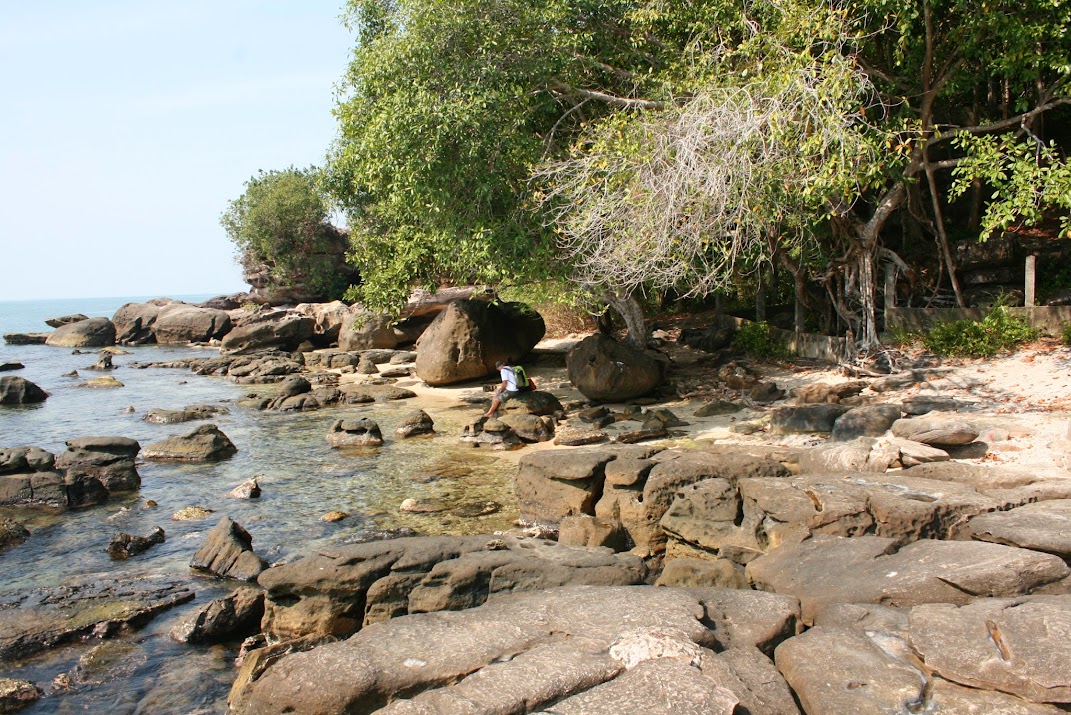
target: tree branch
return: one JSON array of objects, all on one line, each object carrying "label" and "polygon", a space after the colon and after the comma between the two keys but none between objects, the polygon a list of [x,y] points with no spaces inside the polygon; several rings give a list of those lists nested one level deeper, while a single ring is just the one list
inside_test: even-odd
[{"label": "tree branch", "polygon": [[603,102],[615,106],[623,108],[656,109],[664,109],[671,105],[665,102],[621,97],[594,90],[575,88],[561,82],[555,82],[552,87],[564,93],[577,95],[585,98]]}]

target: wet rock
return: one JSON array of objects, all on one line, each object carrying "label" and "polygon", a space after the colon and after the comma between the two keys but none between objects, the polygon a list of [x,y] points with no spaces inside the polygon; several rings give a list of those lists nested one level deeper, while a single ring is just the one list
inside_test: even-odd
[{"label": "wet rock", "polygon": [[878,404],[854,408],[850,410],[836,419],[829,440],[836,442],[845,442],[861,437],[879,437],[889,430],[895,421],[901,417],[900,407],[890,404]]},{"label": "wet rock", "polygon": [[99,685],[128,678],[147,662],[148,656],[143,648],[135,643],[119,640],[111,640],[94,646],[81,656],[71,675],[71,685]]},{"label": "wet rock", "polygon": [[400,504],[399,509],[404,512],[412,513],[427,514],[443,512],[448,509],[448,505],[443,501],[436,499],[426,499],[407,498]]},{"label": "wet rock", "polygon": [[253,552],[251,535],[243,528],[225,516],[220,521],[209,533],[204,544],[194,555],[190,563],[192,568],[209,572],[221,577],[249,581],[255,581],[258,575],[267,568],[267,562]]},{"label": "wet rock", "polygon": [[114,377],[106,376],[89,379],[77,384],[76,387],[85,388],[99,389],[120,388],[126,385]]},{"label": "wet rock", "polygon": [[487,448],[495,450],[510,450],[522,448],[524,443],[508,424],[498,419],[488,419],[465,426],[460,441],[476,447]]},{"label": "wet rock", "polygon": [[15,376],[0,377],[0,405],[34,404],[44,402],[50,395],[34,383],[21,377]]},{"label": "wet rock", "polygon": [[972,537],[978,540],[1020,547],[1057,555],[1071,562],[1071,500],[1062,499],[1026,504],[1012,510],[979,515],[972,519],[968,526]]},{"label": "wet rock", "polygon": [[[796,712],[791,695],[769,660],[743,639],[730,647],[720,640],[728,624],[742,617],[742,610],[715,589],[691,591],[645,587],[574,587],[498,598],[474,610],[432,615],[414,614],[369,628],[347,640],[283,658],[252,685],[246,702],[239,704],[238,713],[347,711],[357,703],[386,702],[385,713],[461,712],[478,702],[484,712],[537,712],[546,707],[564,713],[600,715],[615,713],[731,713],[739,701],[752,712],[779,715]],[[317,693],[331,693],[327,700],[301,686],[315,672],[321,679]],[[768,606],[767,594],[748,593],[752,612]],[[408,662],[409,668],[388,670],[370,665],[379,662]],[[714,624],[713,631],[702,625],[701,619]]]},{"label": "wet rock", "polygon": [[52,471],[56,459],[53,454],[36,447],[15,447],[0,449],[0,474]]},{"label": "wet rock", "polygon": [[35,703],[44,695],[43,691],[31,682],[6,678],[0,678],[0,713],[15,713]]},{"label": "wet rock", "polygon": [[107,353],[102,353],[95,364],[87,368],[88,370],[103,371],[108,371],[116,369],[116,367],[113,363],[112,355]]},{"label": "wet rock", "polygon": [[262,491],[257,477],[253,477],[233,489],[226,494],[227,498],[242,499],[255,499],[260,498]]},{"label": "wet rock", "polygon": [[0,596],[0,659],[10,660],[25,657],[42,650],[89,637],[109,638],[142,625],[164,611],[193,599],[194,593],[185,586],[160,576],[113,575],[95,574],[70,579],[62,586],[21,591]]},{"label": "wet rock", "polygon": [[84,320],[67,324],[58,328],[49,335],[45,342],[49,346],[76,348],[109,346],[115,344],[116,332],[114,324],[107,318],[91,318]]},{"label": "wet rock", "polygon": [[257,580],[267,591],[264,632],[274,639],[287,639],[308,635],[344,637],[366,625],[408,613],[470,608],[484,603],[489,597],[512,591],[528,591],[568,584],[615,585],[641,583],[648,572],[637,557],[610,554],[606,550],[577,548],[546,541],[505,537],[471,536],[467,537],[411,537],[340,547],[269,569]]},{"label": "wet rock", "polygon": [[396,430],[397,437],[403,439],[415,436],[434,433],[434,423],[431,417],[427,413],[422,410],[417,410],[402,417]]},{"label": "wet rock", "polygon": [[3,335],[5,343],[11,345],[34,345],[45,344],[51,333],[8,333]]},{"label": "wet rock", "polygon": [[23,363],[16,361],[4,361],[0,363],[0,372],[4,372],[18,370],[23,369],[24,367]]},{"label": "wet rock", "polygon": [[190,506],[181,509],[170,517],[175,521],[196,521],[205,519],[211,516],[215,512],[213,510],[197,506]]},{"label": "wet rock", "polygon": [[804,623],[812,623],[815,611],[837,603],[877,603],[907,607],[929,603],[965,604],[977,597],[1011,597],[1029,594],[1036,589],[1067,577],[1071,571],[1063,561],[1055,556],[1017,548],[981,542],[924,540],[910,543],[897,550],[894,539],[872,536],[852,538],[818,535],[801,543],[775,549],[748,564],[747,575],[756,588],[790,594],[800,598]]},{"label": "wet rock", "polygon": [[349,513],[341,511],[330,511],[322,516],[320,520],[327,523],[336,523],[344,520],[350,516]]},{"label": "wet rock", "polygon": [[203,462],[223,460],[233,456],[238,450],[227,436],[214,424],[206,424],[198,427],[192,431],[183,435],[173,435],[162,441],[151,444],[146,447],[143,455],[146,460]]},{"label": "wet rock", "polygon": [[743,406],[738,404],[722,400],[714,400],[704,404],[700,407],[694,413],[696,417],[707,417],[734,414],[742,410]]},{"label": "wet rock", "polygon": [[333,423],[326,436],[327,442],[334,448],[356,447],[375,447],[382,446],[384,442],[380,427],[376,422],[368,418],[344,418],[337,420]]},{"label": "wet rock", "polygon": [[12,519],[0,517],[0,552],[10,547],[20,544],[30,536],[30,532],[20,523]]},{"label": "wet rock", "polygon": [[1066,667],[1071,654],[1071,641],[1066,635],[1071,623],[1071,596],[1034,596],[1017,599],[982,599],[959,607],[949,604],[930,604],[912,608],[910,616],[910,644],[927,666],[945,679],[970,687],[1006,692],[1036,703],[1071,703],[1071,671]]},{"label": "wet rock", "polygon": [[196,611],[171,630],[170,634],[173,639],[182,643],[215,643],[227,641],[235,641],[257,633],[264,613],[264,592],[258,588],[243,587],[235,590],[227,596],[215,599]]},{"label": "wet rock", "polygon": [[567,367],[570,382],[588,399],[611,402],[627,400],[648,394],[664,380],[666,369],[665,363],[648,353],[638,351],[601,333],[585,338],[570,351],[567,357]]},{"label": "wet rock", "polygon": [[867,382],[857,380],[834,384],[819,383],[807,385],[796,389],[792,393],[797,405],[831,403],[838,403],[847,398],[856,396],[867,387]]},{"label": "wet rock", "polygon": [[440,386],[481,378],[494,373],[496,360],[521,359],[542,339],[546,329],[542,317],[522,304],[516,303],[493,304],[485,301],[464,299],[451,302],[439,313],[417,341],[416,374],[430,386]]},{"label": "wet rock", "polygon": [[559,427],[556,431],[553,444],[563,446],[581,446],[595,444],[606,441],[608,437],[606,432],[596,429],[583,429]]},{"label": "wet rock", "polygon": [[117,560],[124,560],[143,553],[155,545],[165,542],[165,533],[163,529],[155,526],[147,536],[138,536],[120,532],[112,537],[107,550],[111,558]]},{"label": "wet rock", "polygon": [[218,405],[201,404],[188,406],[180,410],[153,409],[144,415],[143,420],[153,424],[173,424],[199,420],[210,419],[222,415],[229,414],[229,410],[224,406]]},{"label": "wet rock", "polygon": [[975,440],[978,435],[978,430],[962,420],[951,419],[938,417],[922,417],[920,418],[906,418],[898,420],[892,425],[892,434],[897,437],[925,444],[938,446],[967,444]]},{"label": "wet rock", "polygon": [[[134,463],[141,448],[137,441],[127,437],[108,437],[88,437],[73,439],[66,442],[67,450],[56,458],[55,465],[57,470],[65,470],[68,483],[73,483],[79,479],[90,478],[98,480],[109,493],[132,491],[140,488],[141,480]],[[79,506],[84,504],[73,499],[70,506]]]},{"label": "wet rock", "polygon": [[849,411],[849,407],[838,404],[809,404],[811,405],[776,407],[771,412],[770,431],[774,434],[809,433],[832,433],[836,420],[844,414]]}]

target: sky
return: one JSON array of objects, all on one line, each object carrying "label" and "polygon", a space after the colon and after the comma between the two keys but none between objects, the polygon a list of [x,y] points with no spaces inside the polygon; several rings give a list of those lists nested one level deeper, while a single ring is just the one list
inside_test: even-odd
[{"label": "sky", "polygon": [[219,217],[257,171],[321,165],[335,133],[335,85],[343,75],[354,39],[339,21],[343,0],[36,0],[0,3],[0,300],[146,295],[223,294],[246,290],[232,245],[219,223]]}]

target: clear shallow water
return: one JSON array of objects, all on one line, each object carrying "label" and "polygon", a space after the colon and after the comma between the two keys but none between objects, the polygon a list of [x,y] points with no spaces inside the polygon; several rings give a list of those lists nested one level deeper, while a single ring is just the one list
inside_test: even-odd
[{"label": "clear shallow water", "polygon": [[[42,405],[0,408],[0,447],[34,445],[59,454],[69,438],[114,435],[136,438],[143,446],[202,424],[152,425],[141,419],[152,408],[176,409],[195,404],[223,404],[231,411],[213,420],[240,449],[232,459],[212,464],[139,463],[142,489],[102,505],[59,514],[41,510],[0,508],[0,515],[16,518],[32,532],[26,543],[0,553],[0,591],[56,584],[69,576],[107,572],[163,572],[188,582],[200,592],[193,603],[167,613],[123,643],[132,648],[126,667],[76,691],[46,698],[25,713],[79,712],[154,713],[224,712],[234,647],[189,647],[171,642],[165,635],[178,619],[209,599],[228,592],[232,584],[197,576],[188,567],[189,559],[222,514],[236,520],[252,534],[254,549],[271,562],[290,560],[323,547],[360,540],[379,530],[408,527],[425,534],[485,533],[510,526],[518,511],[511,491],[514,463],[458,443],[461,427],[476,416],[477,407],[427,407],[408,400],[292,414],[265,413],[237,407],[239,397],[252,391],[269,392],[271,386],[239,386],[221,378],[198,376],[186,370],[131,367],[131,363],[215,355],[217,351],[143,347],[113,358],[119,368],[109,373],[125,384],[112,390],[77,387],[78,382],[101,373],[84,370],[97,360],[94,352],[77,355],[61,347],[0,345],[0,362],[19,361],[26,367],[16,372],[52,394]],[[45,302],[0,302],[0,332],[43,332],[43,318],[74,313],[109,316],[128,298]],[[331,422],[342,416],[369,416],[380,424],[388,443],[379,449],[335,450],[323,438]],[[70,671],[92,644],[62,649],[21,664],[0,664],[0,677],[25,678],[45,687],[58,674]],[[497,501],[503,509],[484,517],[402,513],[397,506],[407,497],[438,499],[452,505]],[[146,534],[156,525],[166,530],[167,542],[127,562],[113,562],[104,550],[114,533]],[[421,405],[435,420],[437,435],[401,441],[392,438],[398,420]],[[225,496],[230,489],[258,474],[264,495],[259,500],[234,500]],[[207,520],[193,522],[173,521],[170,515],[192,504],[215,511]],[[322,515],[336,509],[352,516],[332,525],[319,520]],[[63,377],[76,369],[80,378]]]}]

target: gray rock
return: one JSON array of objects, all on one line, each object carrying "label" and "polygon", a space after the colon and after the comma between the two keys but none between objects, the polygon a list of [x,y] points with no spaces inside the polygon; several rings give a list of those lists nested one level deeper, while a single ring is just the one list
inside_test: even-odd
[{"label": "gray rock", "polygon": [[109,638],[118,635],[128,628],[139,627],[163,611],[194,599],[194,594],[187,586],[160,576],[94,574],[70,579],[61,586],[9,593],[0,596],[0,660],[20,659],[55,646],[92,637]]},{"label": "gray rock", "polygon": [[165,539],[165,531],[159,527],[154,527],[148,536],[138,536],[125,533],[120,533],[113,536],[107,549],[111,559],[124,560],[140,554],[150,549],[153,545],[164,543]]},{"label": "gray rock", "polygon": [[831,441],[803,451],[800,456],[800,468],[803,473],[866,472],[882,473],[894,466],[898,466],[901,454],[899,448],[892,446],[887,442],[865,437],[859,437],[851,441],[839,442]]},{"label": "gray rock", "polygon": [[[74,484],[77,480],[86,478],[98,480],[108,493],[134,491],[140,487],[141,479],[135,465],[136,458],[141,448],[137,441],[128,437],[88,437],[73,439],[66,442],[67,450],[56,458],[55,465],[56,469],[65,471],[68,484]],[[71,499],[71,506],[80,506],[86,503]]]},{"label": "gray rock", "polygon": [[127,303],[120,307],[112,317],[116,332],[116,342],[125,345],[154,344],[156,339],[154,331],[155,322],[162,307],[174,302],[169,299],[156,299],[146,303]]},{"label": "gray rock", "polygon": [[233,327],[228,313],[221,310],[206,308],[179,302],[175,302],[160,308],[152,326],[155,341],[160,344],[184,344],[192,342],[205,343],[211,340],[223,338]]},{"label": "gray rock", "polygon": [[343,418],[335,421],[330,428],[326,436],[328,443],[334,448],[355,447],[375,447],[382,446],[384,442],[380,427],[376,422],[368,418],[349,419]]},{"label": "gray rock", "polygon": [[1071,560],[1071,500],[1062,499],[1026,504],[1012,510],[988,513],[973,517],[968,526],[971,536],[978,540],[1020,547],[1057,555],[1066,560]]},{"label": "gray rock", "polygon": [[58,328],[48,336],[45,343],[52,346],[76,348],[89,347],[102,347],[115,344],[116,330],[114,324],[108,318],[90,318],[85,320],[68,324]]},{"label": "gray rock", "polygon": [[894,436],[930,445],[960,445],[972,442],[978,437],[978,430],[962,420],[932,417],[898,419],[891,427]]},{"label": "gray rock", "polygon": [[247,531],[224,515],[220,521],[209,533],[204,544],[194,555],[190,563],[192,568],[209,572],[221,577],[247,581],[254,581],[268,566],[267,562],[253,552],[251,537]]},{"label": "gray rock", "polygon": [[602,333],[586,337],[567,354],[567,367],[570,382],[588,399],[611,402],[626,400],[646,395],[663,382],[666,372],[666,363],[646,352],[641,352]]},{"label": "gray rock", "polygon": [[23,363],[16,361],[5,361],[0,363],[0,372],[19,370],[24,368]]},{"label": "gray rock", "polygon": [[182,643],[214,643],[245,638],[258,632],[261,619],[264,612],[264,592],[257,588],[244,587],[235,590],[227,596],[215,599],[197,610],[172,629],[170,634],[173,639]]},{"label": "gray rock", "polygon": [[301,343],[311,338],[314,333],[314,323],[313,319],[299,313],[283,310],[272,310],[258,313],[243,319],[222,338],[221,350],[227,353],[238,354],[273,348],[292,350]]},{"label": "gray rock", "polygon": [[811,405],[776,407],[771,412],[770,431],[774,434],[807,433],[831,433],[836,420],[851,408],[837,404],[812,404]]},{"label": "gray rock", "polygon": [[34,383],[21,377],[15,376],[0,377],[0,405],[34,404],[44,402],[50,395]]},{"label": "gray rock", "polygon": [[55,461],[55,456],[51,453],[36,447],[16,447],[0,449],[0,474],[48,471],[53,469]]},{"label": "gray rock", "polygon": [[8,333],[3,335],[5,343],[11,345],[44,345],[51,333]]},{"label": "gray rock", "polygon": [[[452,613],[410,615],[368,627],[349,640],[286,656],[242,692],[232,691],[231,705],[241,714],[345,712],[373,703],[385,715],[470,712],[475,702],[479,712],[510,713],[562,712],[575,713],[732,713],[738,701],[756,712],[778,715],[797,712],[787,688],[767,659],[750,645],[735,645],[717,654],[711,649],[724,647],[717,634],[741,612],[736,606],[721,602],[722,590],[577,587],[497,598],[478,608]],[[765,595],[747,592],[755,605],[767,605]],[[402,663],[403,667],[384,668],[384,663]],[[702,624],[705,619],[715,625],[713,632]],[[308,688],[314,678],[319,687]]]},{"label": "gray rock", "polygon": [[227,436],[215,424],[205,424],[188,433],[169,437],[165,440],[148,445],[143,455],[146,460],[171,461],[219,461],[233,456],[238,450]]},{"label": "gray rock", "polygon": [[852,538],[819,535],[800,543],[775,549],[748,564],[747,575],[756,588],[790,594],[800,598],[804,623],[812,623],[815,611],[836,603],[878,603],[906,607],[930,603],[966,604],[978,597],[1011,597],[1029,594],[1036,589],[1071,575],[1071,569],[1058,557],[1018,548],[980,542],[924,540],[910,543],[897,550],[894,539],[872,536]]},{"label": "gray rock", "polygon": [[861,437],[879,437],[889,430],[895,421],[901,417],[900,407],[890,404],[877,404],[854,408],[837,418],[830,436],[830,440],[836,442],[845,442]]}]

